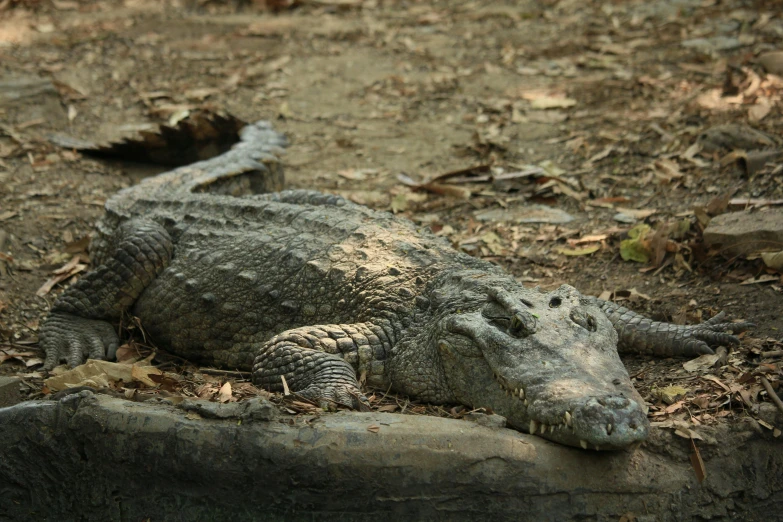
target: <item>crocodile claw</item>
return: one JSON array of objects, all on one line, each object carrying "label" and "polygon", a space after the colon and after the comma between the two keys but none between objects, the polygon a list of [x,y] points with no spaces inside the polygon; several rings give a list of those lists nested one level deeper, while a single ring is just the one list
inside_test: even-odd
[{"label": "crocodile claw", "polygon": [[89,319],[61,312],[52,312],[41,327],[39,337],[39,344],[46,354],[44,369],[50,370],[59,364],[64,359],[71,368],[81,364],[87,359],[99,359],[114,358],[118,347],[118,338],[111,324],[105,321]]},{"label": "crocodile claw", "polygon": [[336,384],[324,387],[323,385],[312,385],[295,393],[298,395],[317,404],[322,408],[328,410],[334,410],[336,405],[359,411],[370,411],[369,402],[359,389],[350,384]]},{"label": "crocodile claw", "polygon": [[713,346],[736,346],[740,344],[740,339],[735,335],[743,332],[755,326],[752,322],[721,322],[726,314],[722,312],[712,318],[700,324],[680,327],[684,329],[685,339],[672,351],[686,355],[714,354]]}]

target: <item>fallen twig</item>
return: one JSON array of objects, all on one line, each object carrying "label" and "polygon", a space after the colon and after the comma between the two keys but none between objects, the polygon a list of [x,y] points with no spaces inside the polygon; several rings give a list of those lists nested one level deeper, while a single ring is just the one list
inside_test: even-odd
[{"label": "fallen twig", "polygon": [[199,368],[199,372],[212,375],[241,378],[248,379],[252,376],[251,372],[232,371],[228,370],[224,370],[209,368]]},{"label": "fallen twig", "polygon": [[778,408],[783,413],[783,402],[774,390],[768,380],[764,376],[760,376],[759,379],[765,389],[770,397],[772,401]]},{"label": "fallen twig", "polygon": [[726,347],[720,346],[714,351],[719,357],[715,364],[712,366],[716,367],[723,366],[727,363],[728,357],[728,351]]}]

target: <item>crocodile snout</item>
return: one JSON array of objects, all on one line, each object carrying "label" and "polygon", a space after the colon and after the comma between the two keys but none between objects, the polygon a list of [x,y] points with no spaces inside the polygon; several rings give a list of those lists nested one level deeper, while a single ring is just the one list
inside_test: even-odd
[{"label": "crocodile snout", "polygon": [[587,397],[579,404],[574,407],[571,413],[573,424],[574,435],[578,437],[583,448],[588,449],[623,447],[645,439],[648,435],[649,425],[643,408],[638,402],[621,395],[608,395],[596,397]]}]

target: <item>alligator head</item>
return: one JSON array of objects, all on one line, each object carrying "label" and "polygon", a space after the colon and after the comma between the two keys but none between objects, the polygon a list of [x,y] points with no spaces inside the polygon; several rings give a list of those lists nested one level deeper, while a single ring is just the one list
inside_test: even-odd
[{"label": "alligator head", "polygon": [[599,309],[588,304],[574,288],[565,285],[550,293],[525,288],[508,276],[466,271],[443,277],[429,295],[438,321],[430,339],[439,353],[445,377],[451,392],[458,401],[473,407],[488,407],[507,418],[509,424],[517,428],[563,444],[592,449],[616,449],[628,446],[647,437],[649,426],[643,401],[634,388],[617,352],[617,334],[609,321]]}]

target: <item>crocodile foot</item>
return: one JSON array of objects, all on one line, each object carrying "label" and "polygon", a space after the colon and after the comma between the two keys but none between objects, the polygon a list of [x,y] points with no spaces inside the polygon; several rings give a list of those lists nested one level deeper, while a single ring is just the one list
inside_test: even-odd
[{"label": "crocodile foot", "polygon": [[337,405],[360,411],[370,411],[369,402],[359,389],[350,384],[337,384],[326,386],[314,384],[302,390],[296,392],[296,394],[319,405],[322,409],[333,410]]},{"label": "crocodile foot", "polygon": [[[701,324],[680,326],[679,328],[683,331],[681,352],[686,355],[705,354],[711,354],[715,352],[711,346],[736,346],[740,344],[740,340],[736,335],[754,327],[755,324],[748,322],[724,322],[725,312],[721,312]],[[673,350],[676,354],[678,350]]]},{"label": "crocodile foot", "polygon": [[50,370],[64,360],[72,367],[82,364],[87,358],[98,359],[114,358],[118,347],[118,337],[110,323],[100,320],[87,319],[77,316],[60,312],[52,312],[41,327],[40,332],[40,345],[46,354],[44,369]]}]

